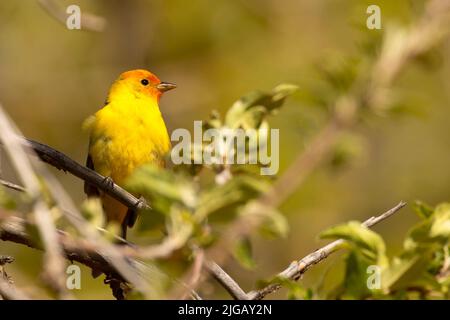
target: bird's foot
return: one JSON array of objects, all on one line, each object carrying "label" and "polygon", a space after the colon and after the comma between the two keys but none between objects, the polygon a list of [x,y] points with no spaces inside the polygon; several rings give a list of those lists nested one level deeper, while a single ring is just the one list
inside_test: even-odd
[{"label": "bird's foot", "polygon": [[135,208],[138,210],[143,208],[147,206],[147,202],[143,196],[140,196],[138,200],[135,205]]},{"label": "bird's foot", "polygon": [[114,186],[114,182],[112,178],[110,177],[105,177],[102,182],[105,187],[110,189],[111,188]]}]

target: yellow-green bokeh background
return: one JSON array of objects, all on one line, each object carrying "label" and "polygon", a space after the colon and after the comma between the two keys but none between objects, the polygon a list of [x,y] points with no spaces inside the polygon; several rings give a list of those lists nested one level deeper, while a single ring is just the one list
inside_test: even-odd
[{"label": "yellow-green bokeh background", "polygon": [[[382,31],[361,32],[360,26],[365,24],[367,5],[375,3],[381,6],[383,29],[391,23],[408,24],[422,11],[423,1],[369,1],[205,0],[90,0],[57,1],[65,7],[77,3],[83,10],[104,17],[108,23],[103,33],[70,30],[50,16],[34,0],[0,1],[0,102],[26,136],[53,146],[83,163],[86,155],[88,137],[81,129],[82,121],[102,105],[111,82],[123,71],[136,68],[147,68],[164,80],[177,83],[178,89],[167,94],[160,103],[169,131],[181,127],[192,129],[194,120],[205,119],[213,108],[223,112],[240,96],[254,89],[269,89],[282,82],[292,82],[301,86],[315,80],[314,66],[331,57],[358,54],[356,48],[364,39]],[[282,207],[292,229],[287,239],[269,241],[258,237],[254,238],[257,267],[254,271],[243,270],[232,262],[226,267],[246,289],[250,289],[256,279],[268,277],[319,246],[318,233],[329,226],[352,219],[363,219],[387,209],[401,200],[411,202],[417,198],[433,204],[450,199],[450,111],[449,107],[450,75],[449,45],[447,41],[440,52],[438,67],[412,66],[400,77],[397,87],[412,101],[417,104],[418,115],[398,117],[373,117],[360,132],[368,138],[366,155],[355,164],[340,171],[318,170]],[[271,122],[272,126],[280,129],[281,173],[307,143],[302,129],[309,114],[315,112],[313,106],[305,106],[299,96],[294,96]],[[14,255],[17,261],[7,268],[18,286],[32,290],[39,273],[40,254],[22,246],[0,243],[0,254]],[[387,241],[389,254],[396,254],[408,229],[417,219],[408,207],[399,214],[376,228]],[[109,290],[98,280],[93,280],[84,268],[82,288],[76,295],[83,298],[111,298]],[[72,176],[57,172],[57,176],[78,204],[84,199],[81,182]],[[337,256],[309,271],[303,282],[310,286],[337,260]],[[3,176],[11,178],[10,170],[3,170]],[[219,291],[212,296],[227,297]],[[273,297],[286,297],[282,293]],[[338,270],[342,264],[333,265]]]}]

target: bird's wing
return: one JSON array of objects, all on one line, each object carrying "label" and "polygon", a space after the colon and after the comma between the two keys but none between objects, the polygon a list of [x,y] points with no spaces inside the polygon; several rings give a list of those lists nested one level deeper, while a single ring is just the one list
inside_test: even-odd
[{"label": "bird's wing", "polygon": [[[84,190],[85,194],[89,197],[96,197],[100,196],[100,191],[94,186],[85,181],[84,184]],[[86,167],[88,167],[90,169],[95,170],[94,165],[92,158],[90,154],[88,154],[86,162]]]}]

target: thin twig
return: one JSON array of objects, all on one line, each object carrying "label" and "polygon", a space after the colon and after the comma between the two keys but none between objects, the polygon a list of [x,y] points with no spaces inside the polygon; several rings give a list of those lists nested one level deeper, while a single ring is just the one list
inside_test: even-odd
[{"label": "thin twig", "polygon": [[81,179],[98,188],[119,201],[130,208],[134,208],[139,210],[144,209],[150,209],[150,207],[142,200],[134,196],[116,184],[109,181],[106,183],[106,177],[105,177],[86,167],[81,165],[63,153],[45,144],[28,139],[21,139],[24,146],[31,147],[35,154],[37,154],[41,160],[64,172],[68,172]]},{"label": "thin twig", "polygon": [[[341,239],[334,241],[299,260],[292,263],[284,270],[277,275],[274,279],[284,279],[297,280],[312,266],[322,261],[342,246],[345,241],[346,240]],[[393,215],[406,205],[406,203],[402,201],[394,207],[382,214],[381,215],[372,217],[363,222],[363,225],[367,227],[371,227]],[[273,283],[261,289],[249,292],[248,295],[251,300],[258,300],[262,299],[269,294],[281,289],[281,283]]]},{"label": "thin twig", "polygon": [[[64,231],[58,230],[58,243],[60,243],[66,258],[71,261],[75,261],[85,265],[96,271],[100,271],[108,276],[124,280],[114,267],[102,255],[97,252],[96,247],[87,242],[76,241]],[[22,244],[31,248],[42,250],[42,248],[38,243],[34,243],[26,231],[27,222],[23,219],[15,216],[7,219],[0,224],[0,240]]]},{"label": "thin twig", "polygon": [[[176,233],[167,235],[161,243],[155,245],[151,245],[140,247],[136,246],[119,236],[112,233],[105,229],[100,227],[95,227],[98,231],[113,238],[119,243],[125,244],[128,246],[120,247],[119,251],[129,257],[151,260],[152,259],[159,259],[168,257],[175,251],[181,248],[185,244],[192,232],[192,227],[189,225],[185,225],[187,226]],[[4,185],[18,191],[25,192],[25,188],[5,180],[0,180]],[[75,214],[66,210],[65,213],[71,216],[75,216]]]},{"label": "thin twig", "polygon": [[[191,270],[190,274],[183,289],[183,293],[181,295],[179,299],[182,300],[186,300],[187,296],[192,296],[192,292],[196,292],[191,288],[195,287],[201,276],[201,273],[203,268],[205,256],[204,250],[200,249],[196,249],[198,250],[195,250],[195,256],[193,264]],[[178,297],[178,294],[174,295]]]},{"label": "thin twig", "polygon": [[72,294],[69,294],[65,285],[65,262],[61,255],[62,251],[57,240],[56,242],[57,234],[49,208],[43,199],[40,183],[31,163],[18,140],[17,130],[7,116],[0,104],[0,138],[9,156],[17,174],[26,187],[28,195],[33,199],[33,216],[46,250],[44,257],[44,272],[45,278],[54,290],[63,298],[70,298]]},{"label": "thin twig", "polygon": [[4,265],[14,262],[14,258],[10,256],[0,256],[0,300],[4,299],[5,300],[25,300],[29,299],[26,294],[16,288],[13,281],[10,276],[6,273]]},{"label": "thin twig", "polygon": [[229,294],[236,300],[249,300],[250,298],[242,289],[233,278],[229,275],[216,263],[212,261],[208,261],[206,264],[207,269],[213,276],[221,285],[222,287],[226,289]]},{"label": "thin twig", "polygon": [[[108,279],[112,279],[119,282],[125,282],[126,280],[109,260],[104,258],[98,251],[96,244],[89,241],[77,239],[62,230],[58,230],[58,240],[63,250],[65,257],[71,262],[75,261],[84,265],[98,272],[104,273]],[[0,209],[0,221],[5,216],[4,221],[0,225],[0,240],[4,241],[8,241],[24,245],[37,250],[43,250],[39,244],[32,241],[32,239],[26,231],[28,222],[25,220],[16,216],[11,216]],[[131,259],[133,257],[127,257],[127,259],[137,273],[143,274],[150,277],[157,274],[160,277],[166,275],[158,271],[157,269],[139,261]],[[190,290],[190,294],[196,299],[202,299],[194,290]],[[186,288],[189,286],[180,281],[169,279],[169,280],[182,285]],[[126,256],[126,252],[119,251]]]},{"label": "thin twig", "polygon": [[30,298],[24,293],[16,288],[11,282],[7,280],[2,277],[0,277],[0,301],[3,297],[4,300],[30,300]]},{"label": "thin twig", "polygon": [[0,180],[0,184],[10,189],[22,192],[25,192],[26,190],[25,188],[21,186],[5,180],[1,179]]}]

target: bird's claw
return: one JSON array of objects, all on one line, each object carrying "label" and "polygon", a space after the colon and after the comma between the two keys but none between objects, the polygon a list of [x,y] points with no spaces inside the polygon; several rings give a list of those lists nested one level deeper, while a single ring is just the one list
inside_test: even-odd
[{"label": "bird's claw", "polygon": [[147,203],[144,197],[142,196],[140,196],[135,205],[136,210],[137,209],[140,209],[146,206]]},{"label": "bird's claw", "polygon": [[108,188],[112,188],[114,186],[114,182],[112,178],[110,177],[105,177],[102,182],[105,187]]}]

